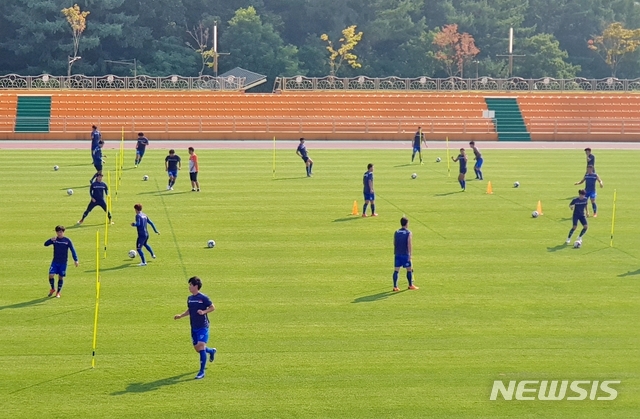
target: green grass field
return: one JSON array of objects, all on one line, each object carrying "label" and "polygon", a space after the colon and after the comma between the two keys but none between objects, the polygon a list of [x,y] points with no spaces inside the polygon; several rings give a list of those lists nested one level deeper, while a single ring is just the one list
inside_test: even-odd
[{"label": "green grass field", "polygon": [[[113,203],[115,225],[109,229],[108,257],[101,260],[101,291],[96,368],[90,369],[95,298],[96,231],[104,231],[104,213],[97,207],[80,228],[74,226],[88,203],[88,181],[92,174],[88,151],[0,151],[0,219],[2,223],[0,292],[0,418],[184,418],[188,417],[253,418],[636,418],[640,409],[640,237],[637,151],[597,151],[597,168],[606,188],[598,190],[599,218],[592,219],[581,250],[563,244],[571,224],[569,203],[585,170],[582,151],[485,151],[485,179],[492,182],[494,195],[485,194],[486,182],[469,181],[466,193],[459,192],[454,165],[448,178],[444,151],[427,150],[426,165],[408,165],[411,150],[312,150],[315,176],[309,180],[293,150],[279,153],[277,178],[273,180],[270,150],[200,150],[202,193],[191,193],[187,170],[182,171],[174,191],[165,191],[164,150],[149,150],[140,167],[133,170],[133,152],[128,150],[122,184]],[[489,401],[493,380],[622,380],[614,401]],[[194,381],[199,360],[191,345],[188,319],[173,321],[173,315],[186,309],[187,277],[198,275],[215,304],[209,344],[219,351],[204,380]],[[64,224],[80,256],[80,268],[70,266],[61,299],[48,299],[47,272],[53,250],[42,245],[57,224]],[[393,235],[403,214],[408,215],[413,233],[417,291],[407,291],[404,270],[400,280],[402,292],[392,294]],[[139,201],[162,234],[149,239],[158,257],[143,268],[126,254],[135,247],[134,204]],[[368,162],[374,162],[378,218],[349,217],[354,199],[362,208],[361,179]],[[614,248],[609,247],[614,189],[618,190]],[[545,214],[536,220],[530,216],[540,199]],[[116,151],[109,150],[107,167],[112,167]],[[217,241],[214,249],[205,248],[208,239]],[[187,150],[179,152],[186,166]],[[444,162],[434,163],[439,152]]]}]

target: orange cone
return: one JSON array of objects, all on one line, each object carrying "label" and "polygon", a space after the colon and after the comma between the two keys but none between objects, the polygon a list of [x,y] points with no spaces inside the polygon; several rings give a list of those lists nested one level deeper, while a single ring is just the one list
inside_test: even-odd
[{"label": "orange cone", "polygon": [[358,202],[354,200],[353,207],[352,206],[352,211],[351,215],[355,215],[355,216],[359,215],[359,208],[357,203]]},{"label": "orange cone", "polygon": [[486,194],[493,194],[491,181],[489,181],[487,185],[487,189]]},{"label": "orange cone", "polygon": [[539,215],[543,215],[542,207],[540,199],[538,202],[536,211],[537,211]]}]

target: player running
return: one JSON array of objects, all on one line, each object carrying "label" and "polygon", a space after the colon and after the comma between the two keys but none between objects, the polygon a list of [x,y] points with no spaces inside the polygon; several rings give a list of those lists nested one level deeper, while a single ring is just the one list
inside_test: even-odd
[{"label": "player running", "polygon": [[[596,190],[596,183],[597,181],[602,189],[603,183],[599,177],[594,171],[594,167],[590,165],[587,168],[587,172],[583,178],[580,182],[576,182],[575,185],[579,185],[586,182],[585,189],[586,193],[586,197],[591,200],[593,215],[594,218],[597,217],[597,208],[596,199],[597,195]],[[585,208],[587,218],[589,215],[588,208]]]},{"label": "player running", "polygon": [[483,180],[483,175],[481,170],[483,162],[482,154],[476,146],[474,141],[471,141],[469,144],[473,151],[475,156],[475,160],[474,169],[476,175],[475,179],[479,180]]},{"label": "player running", "polygon": [[208,296],[200,293],[202,282],[199,277],[195,276],[188,280],[190,295],[187,300],[187,310],[180,314],[174,315],[174,321],[189,316],[190,320],[192,341],[195,351],[199,353],[200,361],[200,369],[195,379],[204,379],[208,353],[210,363],[213,362],[217,351],[216,348],[207,348],[207,344],[209,336],[209,324],[208,313],[215,311],[215,306]]},{"label": "player running", "polygon": [[137,168],[141,161],[145,153],[146,149],[146,148],[149,144],[149,142],[148,138],[144,136],[144,133],[140,132],[139,134],[138,132],[138,137],[136,145],[136,154],[134,166],[135,167]]},{"label": "player running", "polygon": [[421,144],[424,143],[425,148],[428,148],[423,132],[419,126],[414,136],[413,145],[413,151],[411,161],[412,164],[413,162],[417,151],[419,155],[420,163],[423,164],[423,159],[421,151]]},{"label": "player running", "polygon": [[169,178],[167,190],[173,190],[173,186],[175,183],[178,173],[181,168],[181,160],[179,156],[175,154],[175,150],[171,149],[168,156],[165,159],[165,168],[168,174]]},{"label": "player running", "polygon": [[452,155],[451,159],[455,162],[459,162],[459,173],[458,180],[463,192],[466,190],[466,184],[465,177],[467,170],[467,157],[464,148],[460,148],[460,153],[455,159]]},{"label": "player running", "polygon": [[411,256],[412,250],[412,234],[408,229],[408,220],[405,216],[400,219],[401,228],[394,233],[394,253],[395,257],[393,279],[393,291],[398,293],[399,289],[397,285],[399,272],[401,268],[405,268],[409,286],[408,287],[409,290],[417,290],[418,288],[413,283],[413,272]]},{"label": "player running", "polygon": [[[71,240],[64,236],[65,231],[65,227],[61,225],[55,226],[56,235],[44,243],[44,246],[48,246],[53,245],[53,259],[50,266],[49,275],[50,291],[48,295],[50,297],[55,294],[56,298],[60,298],[60,294],[64,283],[64,278],[66,275],[66,271],[68,259],[68,252],[71,251],[75,266],[78,267],[79,265],[78,257]],[[57,273],[58,277],[57,292],[54,286],[54,277]]]},{"label": "player running", "polygon": [[588,201],[585,190],[578,190],[579,196],[571,201],[569,206],[572,211],[573,209],[573,225],[570,231],[567,239],[565,244],[570,244],[571,238],[573,234],[577,227],[578,221],[582,224],[583,227],[576,241],[581,243],[583,235],[585,234],[588,228],[587,219],[586,221],[585,212]]},{"label": "player running", "polygon": [[373,175],[374,165],[370,163],[367,167],[367,171],[363,174],[363,184],[364,203],[362,213],[362,217],[367,217],[366,212],[368,204],[371,204],[371,216],[374,217],[379,215],[375,211],[375,196],[373,182]]},{"label": "player running", "polygon": [[301,157],[305,164],[306,168],[307,177],[311,177],[313,175],[312,171],[313,161],[308,156],[304,138],[300,138],[300,143],[297,148],[296,153],[297,155]]},{"label": "player running", "polygon": [[111,213],[108,210],[106,201],[105,196],[108,196],[108,186],[102,181],[103,177],[102,173],[97,174],[95,182],[92,183],[89,190],[91,200],[81,218],[76,224],[82,224],[88,215],[96,206],[100,206],[107,214],[110,223],[113,224]]},{"label": "player running", "polygon": [[135,204],[134,207],[136,213],[135,222],[130,225],[136,227],[138,235],[136,243],[136,249],[141,258],[141,262],[139,266],[147,266],[145,255],[142,249],[143,245],[150,253],[155,260],[156,256],[148,243],[149,235],[147,225],[151,225],[155,233],[159,235],[160,234],[153,223],[148,217],[147,215],[142,212],[142,204]]}]

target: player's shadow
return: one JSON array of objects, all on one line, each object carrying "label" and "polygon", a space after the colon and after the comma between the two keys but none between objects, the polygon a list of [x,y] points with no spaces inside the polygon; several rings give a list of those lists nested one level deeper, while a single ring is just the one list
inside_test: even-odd
[{"label": "player's shadow", "polygon": [[144,382],[137,382],[128,384],[125,390],[111,393],[112,396],[117,396],[132,393],[143,393],[157,390],[163,387],[174,385],[184,382],[193,381],[193,378],[185,378],[186,376],[190,376],[196,373],[190,372],[146,383]]},{"label": "player's shadow", "polygon": [[405,167],[413,165],[412,163],[406,163],[408,164],[404,164],[393,166],[394,168]]},{"label": "player's shadow", "polygon": [[308,177],[306,176],[298,176],[294,177],[290,177],[278,178],[272,179],[275,181],[281,181],[290,180],[303,179]]},{"label": "player's shadow", "polygon": [[559,219],[559,221],[571,221],[572,219],[572,217],[566,217]]},{"label": "player's shadow", "polygon": [[[100,268],[100,272],[111,271],[124,269],[128,267],[133,266],[133,261],[129,263],[121,264],[121,265],[109,268]],[[88,273],[94,273],[97,271],[94,269],[90,270],[86,270],[83,272]]]},{"label": "player's shadow", "polygon": [[452,195],[459,193],[461,191],[455,191],[453,192],[444,193],[438,194],[434,194],[435,197],[438,197]]},{"label": "player's shadow", "polygon": [[635,270],[637,271],[629,271],[625,273],[617,275],[619,277],[624,277],[631,276],[640,275],[640,269]]},{"label": "player's shadow", "polygon": [[48,300],[50,298],[46,297],[41,297],[43,298],[38,298],[33,300],[4,306],[0,306],[0,310],[9,309],[18,309],[38,305]]},{"label": "player's shadow", "polygon": [[385,292],[359,297],[353,300],[352,303],[360,303],[373,302],[386,299],[393,295],[399,294],[399,293],[404,291],[397,292],[389,291],[385,291]]},{"label": "player's shadow", "polygon": [[191,193],[191,191],[178,191],[180,192],[172,191],[149,191],[145,192],[139,192],[138,195],[145,195],[149,194],[157,196],[170,196]]},{"label": "player's shadow", "polygon": [[353,216],[341,218],[334,219],[333,222],[342,222],[356,220],[360,218],[360,217],[351,215]]},{"label": "player's shadow", "polygon": [[63,188],[58,189],[60,190],[65,190],[65,191],[69,189],[78,189],[89,188],[89,185],[83,185],[81,186],[77,186],[69,188],[65,187]]},{"label": "player's shadow", "polygon": [[547,247],[547,251],[550,252],[555,252],[571,247],[565,244],[561,244],[553,247]]}]

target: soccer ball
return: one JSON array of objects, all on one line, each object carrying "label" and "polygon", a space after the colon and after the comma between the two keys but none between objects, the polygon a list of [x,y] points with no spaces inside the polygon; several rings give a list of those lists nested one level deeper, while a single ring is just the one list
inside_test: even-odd
[{"label": "soccer ball", "polygon": [[137,254],[138,253],[134,250],[130,250],[128,254],[129,258],[135,258]]},{"label": "soccer ball", "polygon": [[149,177],[148,175],[144,175],[143,177],[143,181],[148,181]]},{"label": "soccer ball", "polygon": [[53,167],[54,171],[58,171],[59,170],[59,166],[56,165]]},{"label": "soccer ball", "polygon": [[215,242],[214,240],[210,240],[207,242],[207,246],[210,248],[211,248],[215,247]]},{"label": "soccer ball", "polygon": [[518,188],[520,186],[519,182],[515,181],[517,182],[514,182],[513,186],[514,188]]},{"label": "soccer ball", "polygon": [[412,179],[416,179],[417,178],[417,174],[415,173],[414,172],[411,176]]},{"label": "soccer ball", "polygon": [[582,243],[581,240],[576,240],[574,243],[573,247],[577,249],[580,248],[581,248]]},{"label": "soccer ball", "polygon": [[437,157],[436,160],[436,162],[441,162],[441,158],[439,157]]},{"label": "soccer ball", "polygon": [[532,215],[533,218],[537,218],[539,215],[538,211],[534,211],[533,210]]},{"label": "soccer ball", "polygon": [[72,189],[68,189],[67,192],[68,195],[73,195],[74,191]]}]

